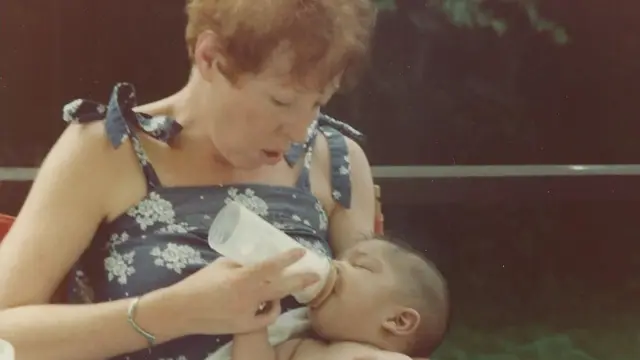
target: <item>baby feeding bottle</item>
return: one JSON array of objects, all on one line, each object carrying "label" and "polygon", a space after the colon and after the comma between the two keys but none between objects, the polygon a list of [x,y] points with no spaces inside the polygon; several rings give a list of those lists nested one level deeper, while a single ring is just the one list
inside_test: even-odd
[{"label": "baby feeding bottle", "polygon": [[[247,208],[237,202],[232,201],[225,205],[215,218],[209,230],[208,239],[209,246],[216,252],[237,262],[242,265],[250,265],[262,262],[276,255],[294,248],[306,248]],[[299,302],[313,307],[318,305],[331,293],[337,277],[337,271],[330,258],[307,249],[304,257],[284,270],[285,274],[291,274],[305,272],[313,272],[318,274],[321,280],[299,292],[291,295]]]},{"label": "baby feeding bottle", "polygon": [[15,360],[15,352],[14,348],[11,343],[5,340],[1,339],[0,340],[0,360]]}]

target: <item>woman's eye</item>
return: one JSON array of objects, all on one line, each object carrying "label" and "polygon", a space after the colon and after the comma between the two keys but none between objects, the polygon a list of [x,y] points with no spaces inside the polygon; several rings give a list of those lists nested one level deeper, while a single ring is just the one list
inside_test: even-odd
[{"label": "woman's eye", "polygon": [[285,107],[290,106],[290,103],[276,99],[277,98],[271,98],[272,103],[273,103],[277,106],[281,107]]}]

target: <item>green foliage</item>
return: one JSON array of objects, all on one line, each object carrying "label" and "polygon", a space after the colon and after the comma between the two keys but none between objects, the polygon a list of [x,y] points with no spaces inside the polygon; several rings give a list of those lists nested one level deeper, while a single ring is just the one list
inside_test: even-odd
[{"label": "green foliage", "polygon": [[[559,333],[550,328],[531,324],[523,324],[499,330],[479,328],[470,328],[457,323],[442,346],[437,351],[433,358],[435,360],[597,360],[601,359],[614,360],[629,360],[638,358],[638,348],[633,346],[633,333],[631,329],[616,328],[609,330],[610,336],[594,325],[587,328],[570,330],[565,333]],[[601,316],[606,317],[606,313]]]},{"label": "green foliage", "polygon": [[373,0],[373,1],[380,10],[395,10],[396,7],[395,0]]},{"label": "green foliage", "polygon": [[[424,0],[425,8],[431,8],[444,14],[452,24],[459,27],[474,28],[491,28],[499,35],[505,34],[508,29],[508,20],[495,15],[491,8],[486,4],[488,0]],[[538,9],[537,0],[494,0],[494,2],[511,4],[516,6],[527,15],[531,25],[537,32],[546,32],[550,34],[555,43],[562,45],[568,43],[569,37],[565,29],[557,24],[541,16]],[[384,10],[394,10],[396,5],[395,0],[374,0],[379,9]]]}]

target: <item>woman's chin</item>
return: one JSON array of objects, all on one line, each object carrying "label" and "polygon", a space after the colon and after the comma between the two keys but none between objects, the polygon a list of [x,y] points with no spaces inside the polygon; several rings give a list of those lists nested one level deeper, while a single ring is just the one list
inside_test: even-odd
[{"label": "woman's chin", "polygon": [[221,165],[229,167],[233,169],[248,171],[254,170],[266,165],[265,161],[261,157],[257,156],[248,156],[230,156],[222,157],[220,163]]}]

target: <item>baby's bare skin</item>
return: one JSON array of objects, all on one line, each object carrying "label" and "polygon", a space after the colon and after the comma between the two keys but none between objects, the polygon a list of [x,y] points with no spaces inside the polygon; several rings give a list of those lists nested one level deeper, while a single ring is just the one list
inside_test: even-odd
[{"label": "baby's bare skin", "polygon": [[314,339],[294,339],[285,342],[275,348],[276,356],[276,360],[413,360],[405,354],[384,351],[367,345],[351,342],[337,342],[328,344]]}]

